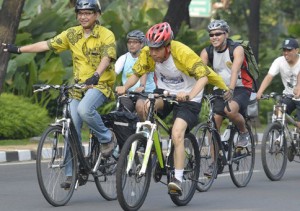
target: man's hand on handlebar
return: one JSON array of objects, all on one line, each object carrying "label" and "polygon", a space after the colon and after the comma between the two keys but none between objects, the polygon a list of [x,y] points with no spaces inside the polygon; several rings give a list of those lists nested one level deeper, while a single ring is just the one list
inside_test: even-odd
[{"label": "man's hand on handlebar", "polygon": [[176,100],[180,102],[184,102],[189,100],[189,95],[187,93],[183,92],[180,92],[176,94]]},{"label": "man's hand on handlebar", "polygon": [[232,100],[233,96],[233,91],[234,90],[230,89],[228,90],[224,93],[223,98],[224,100],[230,102]]},{"label": "man's hand on handlebar", "polygon": [[122,95],[126,93],[126,87],[124,86],[117,86],[115,89],[115,90],[118,95]]}]

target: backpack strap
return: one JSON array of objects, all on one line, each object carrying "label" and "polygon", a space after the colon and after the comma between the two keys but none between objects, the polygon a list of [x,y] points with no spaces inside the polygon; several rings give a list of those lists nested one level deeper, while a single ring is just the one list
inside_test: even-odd
[{"label": "backpack strap", "polygon": [[213,66],[213,55],[214,57],[213,52],[213,47],[214,46],[210,45],[209,46],[205,48],[207,52],[208,56],[208,60],[211,66],[212,68]]}]

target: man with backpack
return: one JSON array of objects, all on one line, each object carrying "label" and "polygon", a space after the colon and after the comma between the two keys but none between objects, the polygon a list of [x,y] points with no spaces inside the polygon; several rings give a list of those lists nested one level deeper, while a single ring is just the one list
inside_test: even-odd
[{"label": "man with backpack", "polygon": [[[227,38],[230,31],[230,28],[225,20],[214,20],[208,25],[208,29],[211,45],[204,49],[202,51],[200,55],[202,60],[206,64],[210,63],[214,71],[222,77],[229,89],[229,90],[225,92],[222,99],[216,99],[214,108],[216,125],[219,130],[225,115],[238,127],[240,134],[237,144],[238,147],[247,147],[249,139],[249,134],[246,128],[245,121],[243,116],[248,104],[253,85],[253,81],[246,68],[242,68],[248,66],[245,56],[244,48],[240,44],[236,44],[231,40]],[[216,94],[223,94],[222,91],[215,87],[213,91]],[[233,47],[232,53],[231,57],[229,47]],[[227,102],[229,106],[226,106]]]}]

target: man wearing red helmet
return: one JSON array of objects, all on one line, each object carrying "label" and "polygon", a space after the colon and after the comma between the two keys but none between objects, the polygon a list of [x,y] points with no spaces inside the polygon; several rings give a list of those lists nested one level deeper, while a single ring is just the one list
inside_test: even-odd
[{"label": "man wearing red helmet", "polygon": [[[198,115],[200,111],[204,86],[209,82],[214,84],[222,89],[227,90],[226,86],[222,79],[208,67],[204,65],[200,57],[192,50],[187,46],[177,41],[173,41],[173,33],[169,24],[165,22],[154,25],[150,28],[146,35],[146,44],[149,46],[143,48],[138,59],[133,68],[135,74],[130,77],[124,85],[116,88],[117,94],[122,94],[137,82],[141,76],[148,72],[154,72],[157,80],[157,88],[166,90],[171,94],[175,94],[179,103],[170,105],[162,100],[157,100],[155,105],[157,110],[161,112],[162,116],[165,117],[173,110],[173,115],[172,140],[174,144],[175,150],[174,154],[175,176],[168,185],[169,191],[182,192],[181,184],[183,177],[184,162],[185,158],[184,147],[184,137],[186,130],[190,130],[198,123]],[[144,117],[146,112],[144,111]]]}]

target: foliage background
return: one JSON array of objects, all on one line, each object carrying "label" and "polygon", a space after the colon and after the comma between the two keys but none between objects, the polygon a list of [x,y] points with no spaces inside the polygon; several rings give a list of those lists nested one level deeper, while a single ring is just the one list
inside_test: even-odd
[{"label": "foliage background", "polygon": [[[56,97],[56,93],[49,93],[42,96],[37,96],[32,94],[32,85],[39,83],[48,83],[55,84],[70,83],[73,81],[72,70],[72,63],[69,51],[57,55],[50,51],[45,53],[31,54],[12,55],[8,67],[5,81],[4,92],[20,96],[28,97],[32,102],[37,103],[48,109],[51,116],[53,113],[54,100]],[[283,39],[287,37],[292,37],[299,38],[300,34],[300,13],[296,12],[300,10],[300,1],[296,0],[276,1],[278,0],[262,0],[260,8],[260,44],[259,52],[260,82],[267,72],[273,60],[277,57],[281,55],[280,46]],[[162,0],[101,0],[101,4],[103,13],[100,20],[101,24],[113,31],[116,37],[117,43],[118,57],[127,51],[125,38],[127,33],[134,29],[139,29],[145,32],[152,25],[163,20],[165,14],[168,8],[168,1]],[[15,45],[24,45],[42,40],[47,40],[71,26],[77,25],[74,9],[69,0],[27,0],[24,6]],[[211,18],[220,18],[227,20],[231,28],[231,35],[243,39],[248,40],[249,4],[250,0],[241,1],[231,0],[229,8],[225,10],[216,10]],[[191,18],[191,26],[183,23],[175,39],[181,41],[192,48],[195,52],[199,53],[203,48],[209,44],[209,38],[206,29],[207,24],[210,22],[210,18]],[[280,77],[276,77],[267,91],[274,91],[281,92],[282,88]],[[114,102],[105,106],[100,112],[105,113],[113,108]],[[261,106],[261,115],[264,117],[268,110],[273,109],[268,106]],[[1,7],[3,0],[0,0],[0,7]],[[263,118],[263,122],[267,117]]]}]

